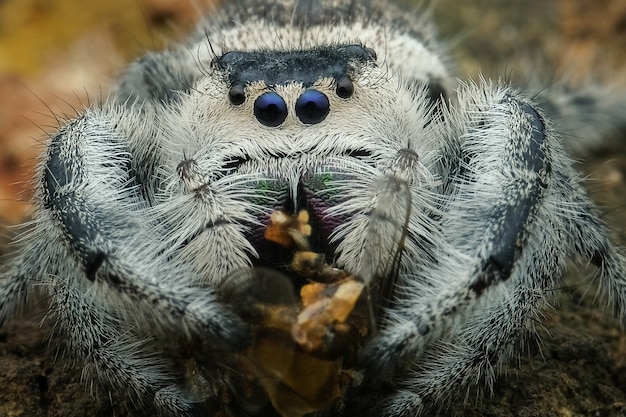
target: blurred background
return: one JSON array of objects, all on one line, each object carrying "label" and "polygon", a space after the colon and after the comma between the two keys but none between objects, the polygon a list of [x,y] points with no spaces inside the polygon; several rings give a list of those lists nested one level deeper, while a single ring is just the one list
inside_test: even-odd
[{"label": "blurred background", "polygon": [[[75,0],[0,0],[0,255],[10,230],[6,228],[26,219],[32,194],[32,177],[37,155],[41,152],[48,133],[54,132],[60,122],[81,111],[82,107],[105,96],[124,65],[148,49],[161,49],[172,40],[181,39],[203,11],[215,7],[214,0],[98,0],[90,2]],[[626,92],[626,0],[436,0],[433,11],[460,78],[477,78],[478,74],[509,79],[541,78],[547,82],[564,79],[575,85],[589,81],[606,83]],[[567,287],[557,312],[548,312],[542,351],[535,347],[508,371],[510,377],[497,381],[494,398],[476,407],[472,396],[467,407],[460,403],[452,407],[461,416],[626,416],[626,337],[601,309],[593,306],[593,288]],[[52,353],[42,341],[49,330],[29,322],[18,322],[0,330],[0,416],[32,416],[129,415],[127,405],[102,399],[94,402],[80,383],[80,371],[69,366],[55,364]],[[588,187],[617,231],[626,232],[626,158],[624,152],[599,152],[579,166],[592,179]]]},{"label": "blurred background", "polygon": [[126,63],[148,49],[161,49],[169,40],[178,38],[193,24],[201,10],[206,8],[202,0],[183,1],[167,0],[98,0],[87,3],[75,0],[1,0],[0,5],[0,222],[15,223],[23,218],[28,208],[26,202],[31,196],[31,184],[27,181],[32,175],[35,158],[42,150],[41,144],[47,133],[56,130],[58,122],[77,112],[92,99],[97,100],[102,96],[106,96],[109,86]]}]

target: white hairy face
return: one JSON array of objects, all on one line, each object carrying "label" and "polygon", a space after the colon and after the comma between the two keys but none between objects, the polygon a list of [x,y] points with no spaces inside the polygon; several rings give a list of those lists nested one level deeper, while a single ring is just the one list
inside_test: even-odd
[{"label": "white hairy face", "polygon": [[[400,71],[404,61],[391,61],[386,58],[392,48],[402,48],[417,56],[432,54],[412,38],[399,36],[392,45],[385,45],[382,29],[350,28],[361,35],[359,43],[345,44],[346,30],[325,26],[307,32],[298,49],[281,39],[294,39],[297,27],[272,28],[271,43],[285,46],[279,53],[255,39],[256,30],[225,32],[222,53],[201,58],[202,76],[164,116],[161,143],[166,160],[162,173],[166,191],[155,208],[156,216],[167,223],[171,236],[164,245],[170,250],[185,242],[179,255],[186,262],[193,262],[205,282],[216,283],[232,271],[251,265],[279,266],[285,263],[262,239],[262,230],[273,210],[282,209],[295,213],[302,209],[310,210],[315,233],[312,240],[315,249],[327,255],[327,261],[355,273],[373,275],[375,271],[365,271],[363,262],[388,264],[398,249],[408,215],[410,200],[425,202],[428,211],[435,205],[431,193],[437,182],[439,157],[445,136],[438,132],[437,116],[429,88],[433,78],[438,85],[449,82],[440,61],[431,57],[427,61],[436,65],[413,68],[408,77]],[[364,234],[368,234],[367,217],[385,198],[397,217],[386,221],[398,222],[383,235],[377,254],[363,253]],[[297,112],[298,100],[312,93],[322,100],[320,120],[309,120]],[[268,96],[282,105],[276,120],[265,123],[255,114],[263,96]],[[388,191],[386,182],[391,175],[407,180],[411,190]],[[417,212],[410,225],[412,234],[428,233]],[[193,56],[202,56],[209,46],[204,38]],[[214,230],[198,237],[198,224]],[[273,56],[265,68],[258,69],[259,64],[268,54]],[[408,163],[400,161],[409,154],[413,155]],[[215,248],[207,257],[206,247]],[[199,205],[196,194],[203,196]],[[408,257],[418,256],[409,250]]]}]

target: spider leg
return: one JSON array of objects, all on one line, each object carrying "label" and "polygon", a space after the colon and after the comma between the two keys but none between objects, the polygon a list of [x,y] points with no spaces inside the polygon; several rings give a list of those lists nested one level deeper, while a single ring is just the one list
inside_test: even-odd
[{"label": "spider leg", "polygon": [[510,278],[486,292],[475,308],[469,311],[464,326],[453,327],[445,337],[429,345],[421,356],[413,365],[400,389],[377,408],[376,415],[389,416],[416,416],[438,405],[444,406],[447,399],[471,386],[484,386],[490,391],[500,368],[515,354],[518,342],[534,330],[533,323],[540,317],[542,309],[553,296],[565,258],[576,255],[595,263],[599,268],[595,276],[614,304],[623,320],[626,291],[626,273],[624,255],[609,241],[607,228],[595,214],[593,205],[580,184],[580,179],[559,144],[547,131],[550,148],[551,179],[549,189],[537,200],[535,213],[526,226],[527,234],[522,251],[516,259]]},{"label": "spider leg", "polygon": [[[517,283],[524,276],[543,288],[550,287],[553,276],[558,276],[565,254],[558,246],[546,245],[541,248],[550,260],[533,274],[529,272],[535,250],[532,235],[550,235],[559,219],[550,217],[549,210],[544,207],[544,200],[552,185],[549,134],[542,117],[534,108],[504,88],[470,86],[460,93],[459,113],[450,117],[455,120],[460,153],[458,168],[451,178],[448,189],[450,202],[441,222],[444,239],[440,248],[440,262],[422,272],[423,276],[409,277],[395,306],[388,314],[389,319],[380,333],[364,350],[363,361],[366,371],[376,374],[389,373],[412,362],[423,353],[430,343],[464,325],[473,311],[485,304],[491,293],[507,282]],[[545,216],[550,227],[546,232],[539,229],[541,216]]]},{"label": "spider leg", "polygon": [[[439,406],[445,407],[447,400],[456,395],[464,395],[470,387],[483,387],[487,391],[491,390],[496,377],[500,370],[517,351],[519,342],[534,331],[534,323],[540,320],[542,310],[553,296],[565,252],[557,250],[549,257],[545,256],[545,248],[557,248],[561,245],[562,229],[554,229],[543,235],[532,234],[527,241],[524,255],[518,259],[509,279],[492,288],[484,294],[473,309],[468,309],[462,326],[453,326],[445,336],[427,346],[408,372],[396,393],[387,398],[378,406],[374,415],[381,416],[415,416]],[[554,226],[554,222],[536,218],[536,225],[546,230]],[[551,203],[546,201],[545,208]]]},{"label": "spider leg", "polygon": [[116,292],[131,307],[136,303],[143,303],[145,308],[131,308],[147,312],[149,319],[169,325],[178,332],[182,329],[204,335],[209,334],[239,346],[245,341],[245,331],[239,322],[217,303],[215,290],[208,288],[200,291],[172,283],[166,276],[173,273],[157,261],[155,254],[150,255],[152,242],[159,240],[142,217],[142,202],[130,173],[128,152],[107,121],[88,115],[73,122],[50,142],[43,182],[44,205],[50,210],[52,223],[64,232],[63,237],[83,267],[85,279],[100,283],[103,290]]},{"label": "spider leg", "polygon": [[100,381],[104,381],[116,389],[122,389],[133,394],[133,399],[153,398],[153,404],[159,415],[191,415],[194,410],[194,399],[185,394],[184,390],[176,385],[175,374],[165,361],[160,360],[157,352],[148,350],[150,338],[134,338],[119,318],[111,314],[110,307],[99,301],[94,288],[90,288],[81,276],[80,268],[74,265],[74,271],[66,267],[50,275],[50,299],[55,321],[55,331],[65,338],[67,350],[74,358],[80,359],[80,363],[84,364],[83,377],[86,382],[95,378]]},{"label": "spider leg", "polygon": [[166,414],[185,415],[193,409],[193,400],[175,385],[174,374],[163,363],[158,361],[155,354],[145,350],[147,338],[140,338],[134,341],[128,338],[128,331],[119,318],[111,314],[111,307],[96,302],[95,289],[93,283],[85,279],[84,267],[78,262],[67,262],[76,255],[64,245],[60,230],[54,229],[52,219],[43,216],[22,238],[29,243],[19,248],[19,255],[9,262],[0,279],[0,323],[17,313],[34,290],[47,290],[46,297],[50,304],[50,311],[54,313],[55,329],[67,342],[67,352],[84,364],[84,377],[95,374],[103,381],[107,381],[113,386],[131,391],[139,398],[153,397],[156,409]]},{"label": "spider leg", "polygon": [[146,204],[132,175],[129,152],[124,138],[114,127],[113,119],[119,124],[130,123],[122,117],[131,117],[126,109],[123,116],[113,110],[104,115],[105,110],[89,110],[80,118],[70,123],[50,142],[43,168],[40,193],[43,203],[34,232],[39,240],[48,239],[44,256],[48,258],[41,280],[46,283],[52,299],[57,324],[69,338],[69,350],[116,385],[129,385],[138,393],[154,393],[156,407],[171,415],[189,409],[188,399],[174,387],[174,378],[164,372],[161,365],[151,365],[141,343],[134,343],[129,340],[143,340],[141,334],[125,339],[142,329],[152,329],[156,335],[194,335],[238,347],[244,346],[248,339],[247,328],[218,301],[214,287],[194,288],[180,284],[180,277],[188,272],[182,265],[166,266],[167,262],[159,259],[154,247],[159,238],[160,229],[145,220]]},{"label": "spider leg", "polygon": [[619,132],[623,132],[626,127],[626,114],[623,110],[626,105],[626,100],[619,90],[611,87],[594,84],[572,88],[558,82],[548,87],[542,86],[534,99],[547,114],[553,122],[562,140],[563,145],[568,152],[578,156],[587,154],[594,149],[603,148],[611,149],[614,145],[610,140]]},{"label": "spider leg", "polygon": [[[626,256],[621,248],[614,246],[609,238],[610,234],[605,224],[596,213],[594,205],[582,190],[579,181],[570,181],[564,189],[564,197],[568,196],[577,210],[562,208],[568,211],[564,217],[564,223],[568,234],[571,238],[572,251],[584,262],[590,262],[597,267],[597,271],[590,276],[613,307],[617,318],[621,321],[622,325],[626,327]],[[576,178],[574,173],[570,178]]]},{"label": "spider leg", "polygon": [[[131,341],[126,337],[119,319],[112,316],[105,306],[97,303],[89,281],[84,279],[82,267],[78,263],[54,262],[53,259],[69,259],[74,255],[62,245],[50,245],[50,240],[43,240],[44,234],[41,229],[47,223],[40,221],[27,233],[29,244],[20,248],[20,254],[9,263],[0,283],[0,323],[17,313],[34,289],[49,289],[47,296],[56,321],[56,331],[67,339],[67,350],[73,357],[81,359],[85,365],[85,375],[94,374],[118,388],[130,389],[139,398],[149,396],[154,397],[157,410],[182,416],[192,409],[193,401],[177,388],[169,370],[143,349],[143,340]],[[46,253],[36,248],[51,247]]]},{"label": "spider leg", "polygon": [[34,249],[37,245],[30,245],[21,248],[21,255],[8,262],[5,270],[0,272],[0,327],[6,321],[20,312],[20,311],[27,303],[29,296],[33,290],[34,279],[38,274],[40,257],[38,256],[38,251]]}]

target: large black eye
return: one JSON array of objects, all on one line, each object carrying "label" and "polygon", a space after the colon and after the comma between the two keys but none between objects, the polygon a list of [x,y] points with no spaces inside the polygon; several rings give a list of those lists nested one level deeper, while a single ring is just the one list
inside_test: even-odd
[{"label": "large black eye", "polygon": [[254,112],[255,116],[259,122],[269,127],[276,127],[283,123],[287,116],[287,107],[283,98],[275,92],[266,92],[257,98],[254,105]]},{"label": "large black eye", "polygon": [[336,82],[336,92],[339,97],[346,99],[352,96],[354,92],[354,86],[351,80],[347,77],[341,77]]},{"label": "large black eye", "polygon": [[304,92],[298,99],[296,103],[296,114],[301,121],[306,124],[315,124],[320,122],[325,119],[330,109],[330,105],[327,96],[318,90],[311,89]]}]

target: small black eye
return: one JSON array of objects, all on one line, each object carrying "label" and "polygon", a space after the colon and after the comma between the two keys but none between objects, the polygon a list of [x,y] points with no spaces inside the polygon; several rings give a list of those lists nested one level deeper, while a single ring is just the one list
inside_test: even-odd
[{"label": "small black eye", "polygon": [[244,103],[245,99],[244,86],[240,85],[233,85],[230,89],[228,95],[229,101],[234,105],[240,105]]},{"label": "small black eye", "polygon": [[281,125],[286,118],[288,113],[286,104],[283,98],[275,92],[266,92],[257,98],[254,105],[254,112],[255,116],[259,122],[269,127],[275,127]]},{"label": "small black eye", "polygon": [[338,79],[336,83],[336,92],[339,97],[346,99],[352,96],[354,92],[354,86],[351,80],[347,77],[343,77]]},{"label": "small black eye", "polygon": [[365,51],[369,54],[374,61],[378,60],[377,59],[377,54],[374,49],[368,47],[364,47]]},{"label": "small black eye", "polygon": [[304,92],[298,99],[296,103],[296,114],[301,121],[306,124],[314,124],[319,123],[325,119],[329,112],[330,106],[327,96],[318,90],[311,89]]}]

